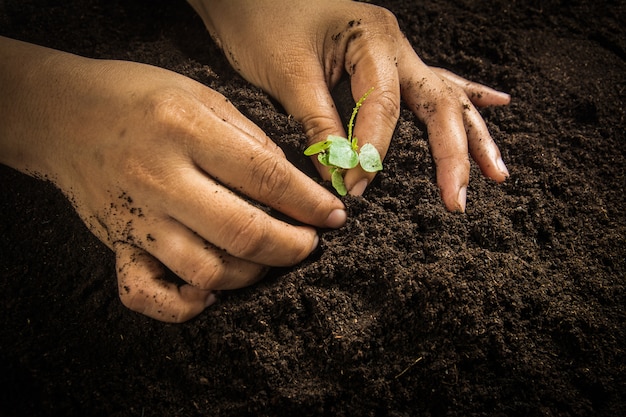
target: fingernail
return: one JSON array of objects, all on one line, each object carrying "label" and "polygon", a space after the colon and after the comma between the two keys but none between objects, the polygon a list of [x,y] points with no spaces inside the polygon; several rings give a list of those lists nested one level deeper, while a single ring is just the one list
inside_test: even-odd
[{"label": "fingernail", "polygon": [[214,292],[211,292],[205,301],[205,307],[208,307],[215,303],[217,301],[217,297]]},{"label": "fingernail", "polygon": [[497,166],[501,172],[503,174],[507,177],[509,177],[509,172],[505,164],[501,158],[498,158],[497,162]]},{"label": "fingernail", "polygon": [[319,237],[316,233],[314,240],[311,250],[311,252],[315,251],[317,248],[319,244]]},{"label": "fingernail", "polygon": [[326,226],[332,228],[338,228],[344,225],[347,219],[347,214],[345,210],[341,209],[334,209],[329,215],[325,223]]},{"label": "fingernail", "polygon": [[466,206],[466,202],[467,188],[468,187],[464,186],[459,189],[459,190],[457,198],[457,202],[459,206],[460,211],[464,213]]},{"label": "fingernail", "polygon": [[358,182],[349,190],[349,194],[353,196],[361,196],[364,192],[367,187],[368,183],[368,179],[362,179],[362,180]]}]

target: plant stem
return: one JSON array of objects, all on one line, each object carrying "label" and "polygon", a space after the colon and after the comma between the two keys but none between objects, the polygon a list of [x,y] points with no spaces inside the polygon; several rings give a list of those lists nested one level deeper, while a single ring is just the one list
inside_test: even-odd
[{"label": "plant stem", "polygon": [[[352,135],[354,123],[354,120],[357,114],[359,109],[367,97],[374,89],[374,87],[371,87],[357,102],[352,112],[348,125],[348,141],[352,143]],[[359,144],[353,144],[353,149],[354,147],[355,151]]]}]

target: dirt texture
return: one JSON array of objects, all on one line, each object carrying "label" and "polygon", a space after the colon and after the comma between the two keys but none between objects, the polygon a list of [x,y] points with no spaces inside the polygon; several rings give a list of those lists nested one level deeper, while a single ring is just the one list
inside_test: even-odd
[{"label": "dirt texture", "polygon": [[[438,195],[425,127],[404,106],[384,169],[362,198],[345,198],[350,217],[344,229],[322,232],[320,250],[295,268],[273,270],[265,280],[250,288],[222,294],[219,302],[195,319],[182,325],[162,324],[125,309],[117,297],[113,254],[88,231],[60,192],[51,185],[0,167],[0,416],[626,416],[626,164],[626,11],[623,1],[391,0],[374,2],[395,12],[403,30],[423,60],[512,94],[511,106],[481,111],[512,175],[502,186],[484,178],[473,164],[466,214],[447,213]],[[213,43],[193,10],[184,1],[56,0],[0,0],[0,34],[91,57],[123,59],[153,64],[184,74],[224,94],[248,117],[268,133],[301,169],[313,174],[310,161],[300,155],[306,145],[300,126],[272,99],[236,74]]]}]

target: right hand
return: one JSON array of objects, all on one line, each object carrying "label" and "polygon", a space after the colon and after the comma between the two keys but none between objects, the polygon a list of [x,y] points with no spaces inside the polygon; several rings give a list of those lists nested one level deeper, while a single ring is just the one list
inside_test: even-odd
[{"label": "right hand", "polygon": [[[209,31],[235,69],[250,82],[262,88],[278,100],[288,112],[301,122],[308,138],[308,145],[326,140],[329,134],[347,137],[330,92],[346,72],[350,76],[351,93],[355,102],[370,88],[375,87],[360,109],[353,131],[361,146],[367,143],[375,146],[383,158],[389,147],[399,116],[401,98],[427,128],[430,147],[436,165],[437,179],[443,201],[448,210],[464,212],[466,204],[466,191],[470,175],[470,154],[484,175],[500,183],[510,176],[499,151],[476,107],[509,104],[510,95],[467,80],[443,69],[429,67],[422,61],[401,31],[395,16],[388,10],[365,2],[332,0],[188,0],[202,18]],[[357,167],[346,172],[344,180],[350,194],[361,195],[376,175]],[[331,179],[328,167],[319,164],[314,156],[321,177]]]},{"label": "right hand", "polygon": [[[339,227],[346,221],[345,209],[341,201],[289,163],[279,148],[256,126],[242,115],[220,94],[184,76],[151,66],[129,62],[92,60],[0,37],[0,55],[7,64],[0,72],[0,84],[5,92],[0,100],[0,161],[26,173],[51,180],[63,191],[92,232],[115,252],[120,298],[127,307],[162,321],[182,322],[198,314],[215,300],[213,291],[247,286],[259,279],[269,266],[291,266],[305,259],[318,243],[314,227],[293,225],[277,220],[244,199],[243,195],[269,206],[305,224],[320,227]],[[165,265],[188,284],[179,286],[162,281]]]}]

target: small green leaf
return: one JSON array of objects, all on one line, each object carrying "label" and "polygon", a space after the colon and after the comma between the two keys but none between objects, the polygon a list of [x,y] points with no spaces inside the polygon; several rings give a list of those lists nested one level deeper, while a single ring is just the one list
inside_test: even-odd
[{"label": "small green leaf", "polygon": [[327,151],[329,164],[344,169],[351,169],[358,165],[359,161],[358,154],[352,147],[350,142],[346,139],[341,137],[333,137],[332,142]]},{"label": "small green leaf", "polygon": [[334,146],[344,146],[345,142],[348,140],[344,137],[335,135],[328,135],[326,140],[329,144],[327,148],[330,148]]},{"label": "small green leaf", "polygon": [[318,160],[322,165],[331,167],[332,165],[329,161],[329,156],[328,152],[318,153]]},{"label": "small green leaf", "polygon": [[305,155],[310,156],[324,152],[327,150],[331,143],[330,139],[325,141],[313,144],[307,148],[304,152]]},{"label": "small green leaf", "polygon": [[353,168],[360,164],[365,171],[370,172],[379,171],[383,169],[382,162],[380,155],[374,146],[370,144],[366,144],[359,151],[358,140],[353,134],[355,119],[360,108],[370,93],[374,90],[372,86],[356,103],[348,123],[348,138],[334,135],[329,135],[325,141],[314,144],[308,147],[304,152],[305,155],[310,156],[317,154],[318,160],[321,164],[328,167],[331,175],[331,181],[333,186],[339,195],[344,196],[348,193],[343,176],[345,171]]},{"label": "small green leaf", "polygon": [[344,196],[347,194],[347,189],[343,177],[343,170],[335,168],[331,169],[331,182],[333,186],[339,195]]},{"label": "small green leaf", "polygon": [[379,171],[383,169],[381,158],[379,153],[375,147],[372,144],[368,143],[361,147],[359,157],[360,164],[363,169],[368,172],[374,172]]}]

